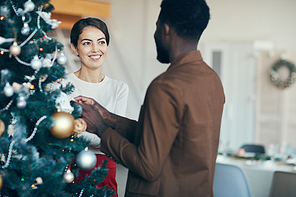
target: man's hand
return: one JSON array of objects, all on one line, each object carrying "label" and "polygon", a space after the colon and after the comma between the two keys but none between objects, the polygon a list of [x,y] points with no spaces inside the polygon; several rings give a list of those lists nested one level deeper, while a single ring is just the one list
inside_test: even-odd
[{"label": "man's hand", "polygon": [[99,112],[103,119],[110,127],[115,128],[116,122],[116,115],[110,112],[94,100],[94,99],[86,97],[80,96],[73,98],[80,104],[88,104],[94,106],[95,109]]},{"label": "man's hand", "polygon": [[83,110],[82,113],[82,118],[86,121],[87,125],[87,131],[98,135],[100,138],[104,132],[110,127],[103,119],[100,113],[95,109],[93,105],[85,104],[81,104],[79,103]]}]

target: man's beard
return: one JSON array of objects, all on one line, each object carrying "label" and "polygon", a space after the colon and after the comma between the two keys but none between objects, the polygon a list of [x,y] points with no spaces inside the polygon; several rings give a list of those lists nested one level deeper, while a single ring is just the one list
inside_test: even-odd
[{"label": "man's beard", "polygon": [[156,47],[157,53],[157,60],[161,63],[170,63],[169,53],[168,52],[165,48],[163,44],[161,39],[157,38],[155,38]]}]

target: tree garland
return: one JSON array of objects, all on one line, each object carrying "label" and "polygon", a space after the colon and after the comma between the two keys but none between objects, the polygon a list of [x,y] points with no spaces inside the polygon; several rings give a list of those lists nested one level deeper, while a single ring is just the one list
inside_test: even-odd
[{"label": "tree garland", "polygon": [[[281,89],[284,89],[291,86],[296,80],[296,68],[294,64],[292,62],[281,59],[282,60],[277,61],[273,66],[270,73],[270,77],[272,81],[275,85]],[[283,66],[285,66],[289,69],[290,73],[288,78],[286,79],[282,79],[279,75],[277,71],[279,71],[277,70]]]}]

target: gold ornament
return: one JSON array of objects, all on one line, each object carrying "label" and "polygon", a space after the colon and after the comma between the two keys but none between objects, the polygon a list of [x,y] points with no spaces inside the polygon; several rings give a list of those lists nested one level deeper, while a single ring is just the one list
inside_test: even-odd
[{"label": "gold ornament", "polygon": [[2,135],[5,130],[5,125],[3,121],[1,119],[0,122],[0,137]]},{"label": "gold ornament", "polygon": [[87,123],[81,118],[77,118],[79,119],[75,119],[74,122],[74,133],[79,134],[85,131],[87,127]]},{"label": "gold ornament", "polygon": [[0,190],[1,190],[3,182],[2,177],[0,174]]},{"label": "gold ornament", "polygon": [[60,139],[69,137],[73,132],[74,128],[74,118],[71,114],[64,112],[57,112],[52,115],[52,116],[54,119],[54,125],[50,130],[51,134],[57,138],[61,138]]}]

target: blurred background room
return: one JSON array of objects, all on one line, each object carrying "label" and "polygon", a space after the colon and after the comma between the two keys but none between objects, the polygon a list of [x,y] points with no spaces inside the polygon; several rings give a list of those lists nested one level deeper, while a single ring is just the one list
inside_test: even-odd
[{"label": "blurred background room", "polygon": [[[220,151],[236,153],[243,144],[259,144],[265,147],[266,153],[272,148],[273,152],[296,156],[296,95],[295,72],[294,68],[296,63],[296,0],[290,0],[206,0],[210,8],[211,18],[208,26],[200,40],[199,49],[205,61],[217,72],[221,79],[225,90],[226,100],[221,128],[220,143]],[[79,60],[71,50],[69,38],[71,26],[81,18],[89,16],[98,17],[105,21],[108,26],[111,37],[107,58],[103,68],[103,73],[114,79],[118,79],[127,83],[130,89],[127,113],[127,117],[137,119],[146,89],[151,81],[158,75],[167,69],[168,65],[160,64],[156,59],[156,51],[153,37],[156,26],[155,24],[159,13],[161,0],[50,0],[56,9],[51,17],[63,22],[55,31],[54,36],[65,45],[64,53],[68,57],[67,72],[75,71],[79,66]]]}]

